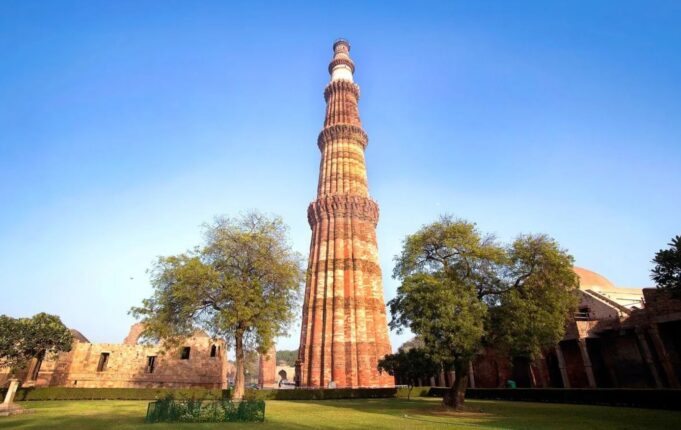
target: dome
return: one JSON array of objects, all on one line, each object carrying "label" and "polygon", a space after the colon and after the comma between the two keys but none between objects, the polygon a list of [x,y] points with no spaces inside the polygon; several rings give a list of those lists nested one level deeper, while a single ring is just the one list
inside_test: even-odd
[{"label": "dome", "polygon": [[578,275],[579,279],[579,287],[581,290],[594,289],[612,289],[616,288],[614,284],[607,279],[601,275],[595,272],[582,268],[578,267],[574,267],[573,270]]}]

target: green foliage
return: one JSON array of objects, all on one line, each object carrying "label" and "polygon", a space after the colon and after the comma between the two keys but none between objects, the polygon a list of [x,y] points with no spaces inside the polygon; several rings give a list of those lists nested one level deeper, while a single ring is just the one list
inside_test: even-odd
[{"label": "green foliage", "polygon": [[[80,388],[58,387],[46,387],[44,388],[21,388],[17,391],[16,400],[21,401],[66,400],[152,400],[164,398],[171,396],[176,399],[214,399],[231,398],[230,390],[195,388],[178,389],[162,388]],[[4,397],[6,390],[0,390],[0,396]]]},{"label": "green foliage", "polygon": [[294,350],[286,350],[276,351],[276,360],[278,364],[281,361],[286,362],[290,366],[294,365],[298,357],[298,349]]},{"label": "green foliage", "polygon": [[424,349],[413,347],[407,350],[400,348],[396,354],[390,354],[379,360],[378,365],[379,371],[384,371],[393,376],[398,375],[408,381],[408,385],[413,386],[419,378],[427,379],[440,373],[441,367],[440,362],[434,360]]},{"label": "green foliage", "polygon": [[227,400],[208,400],[210,401],[192,399],[188,400],[177,400],[170,397],[149,403],[145,420],[150,423],[165,422],[243,422],[264,421],[265,415],[265,402],[261,400],[234,402]]},{"label": "green foliage", "polygon": [[493,343],[496,348],[507,349],[510,353],[535,358],[540,354],[542,349],[554,344],[562,338],[566,319],[576,304],[577,278],[572,269],[572,258],[552,239],[543,235],[522,235],[507,247],[500,245],[493,236],[482,234],[473,223],[444,216],[437,221],[422,228],[405,239],[402,252],[397,258],[393,276],[401,281],[396,297],[389,302],[392,317],[390,327],[399,331],[408,326],[423,342],[425,351],[445,368],[454,368],[457,376],[451,395],[445,397],[445,405],[457,407],[461,404],[467,382],[468,364],[486,342]]},{"label": "green foliage", "polygon": [[424,347],[430,354],[432,359],[449,367],[457,360],[470,360],[477,351],[484,333],[483,326],[486,308],[477,298],[472,288],[440,274],[414,274],[405,278],[399,288],[397,297],[389,303],[392,316],[391,327],[399,329],[404,326],[408,326],[424,341]]},{"label": "green foliage", "polygon": [[131,311],[133,315],[141,319],[145,326],[144,335],[150,339],[162,339],[166,345],[174,345],[198,329],[202,329],[215,338],[222,338],[235,348],[236,362],[235,395],[239,397],[243,394],[245,350],[249,349],[264,353],[269,349],[275,336],[285,335],[298,307],[303,273],[300,255],[292,250],[288,240],[287,228],[280,218],[266,216],[257,212],[251,212],[239,218],[218,218],[213,224],[204,226],[206,240],[202,247],[181,255],[159,258],[152,272],[153,296]]},{"label": "green foliage", "polygon": [[[45,388],[22,388],[17,391],[16,401],[74,400],[154,400],[170,398],[177,400],[209,400],[232,399],[230,390],[195,388],[181,389],[159,388],[83,388],[47,387]],[[361,389],[305,389],[283,390],[257,390],[247,389],[243,399],[250,400],[316,400],[339,399],[386,398],[386,397],[407,396],[406,391],[400,391],[394,388],[363,388]],[[0,389],[0,397],[4,397],[5,390]],[[418,387],[424,389],[428,387]]]},{"label": "green foliage", "polygon": [[566,319],[578,303],[575,292],[578,287],[578,279],[572,268],[573,260],[554,240],[544,235],[525,235],[517,238],[508,249],[509,265],[509,287],[497,297],[496,306],[491,307],[489,323],[489,341],[499,350],[507,350],[511,355],[536,359],[540,357],[543,350],[557,344],[564,336]]},{"label": "green foliage", "polygon": [[656,253],[653,262],[655,266],[652,270],[652,278],[656,283],[658,288],[670,291],[674,297],[681,297],[681,236],[678,235],[673,238],[669,244],[670,248],[661,250]]},{"label": "green foliage", "polygon": [[14,370],[23,368],[32,358],[50,356],[61,352],[70,351],[73,340],[71,332],[62,322],[58,316],[44,313],[39,313],[30,318],[14,318],[4,315],[0,315],[0,364]]}]

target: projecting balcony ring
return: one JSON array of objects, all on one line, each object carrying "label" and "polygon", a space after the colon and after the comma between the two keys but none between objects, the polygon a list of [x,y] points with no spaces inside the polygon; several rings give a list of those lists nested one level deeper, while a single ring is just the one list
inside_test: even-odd
[{"label": "projecting balcony ring", "polygon": [[349,218],[369,222],[375,227],[379,218],[379,211],[378,204],[368,197],[348,195],[332,195],[319,198],[310,204],[308,208],[308,221],[311,227],[325,220],[344,218]]},{"label": "projecting balcony ring", "polygon": [[368,144],[368,136],[361,127],[347,124],[338,124],[324,128],[319,134],[317,142],[319,149],[323,151],[325,144],[331,141],[341,139],[346,139],[352,141],[361,145],[364,150]]}]

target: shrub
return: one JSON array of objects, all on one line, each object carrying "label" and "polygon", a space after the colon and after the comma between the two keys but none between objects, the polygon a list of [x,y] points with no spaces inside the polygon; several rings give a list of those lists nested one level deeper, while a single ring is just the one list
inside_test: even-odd
[{"label": "shrub", "polygon": [[213,422],[254,421],[264,421],[265,415],[265,402],[261,400],[234,402],[226,399],[216,400],[176,400],[168,397],[149,403],[147,410],[146,421],[151,423],[158,422]]},{"label": "shrub", "polygon": [[[170,395],[177,399],[222,399],[231,397],[229,390],[194,388],[81,388],[56,387],[47,387],[43,388],[20,388],[17,392],[15,399],[17,401],[60,400],[152,400],[164,398]],[[6,390],[0,390],[0,395],[4,396]]]}]

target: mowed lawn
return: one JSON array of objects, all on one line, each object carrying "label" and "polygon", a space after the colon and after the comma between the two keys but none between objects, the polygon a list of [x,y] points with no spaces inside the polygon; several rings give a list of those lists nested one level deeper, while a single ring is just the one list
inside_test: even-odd
[{"label": "mowed lawn", "polygon": [[32,409],[35,413],[19,416],[0,418],[0,429],[149,429],[153,430],[170,429],[342,429],[546,429],[662,429],[669,430],[681,428],[681,412],[611,407],[469,400],[467,404],[473,411],[456,414],[444,413],[439,406],[440,399],[419,398],[414,400],[395,399],[339,400],[315,401],[267,401],[265,423],[230,423],[188,424],[174,423],[146,424],[144,418],[148,401],[66,401],[22,402],[22,406]]}]

